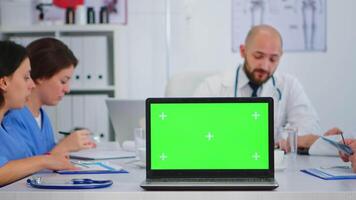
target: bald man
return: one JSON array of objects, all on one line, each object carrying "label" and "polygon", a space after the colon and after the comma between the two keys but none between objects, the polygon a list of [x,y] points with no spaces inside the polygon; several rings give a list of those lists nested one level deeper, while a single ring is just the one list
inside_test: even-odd
[{"label": "bald man", "polygon": [[[278,141],[277,133],[279,133],[282,127],[287,125],[298,128],[298,147],[309,148],[312,143],[318,138],[321,131],[318,117],[306,94],[298,80],[290,75],[279,73],[275,73],[283,53],[282,46],[283,44],[281,36],[275,28],[267,25],[259,25],[253,27],[249,32],[245,40],[245,44],[240,46],[240,56],[244,59],[244,63],[237,66],[236,68],[230,69],[220,74],[207,78],[196,90],[194,96],[205,97],[272,97],[274,100],[274,111],[275,137]],[[327,135],[340,133],[340,129],[332,129],[326,133]],[[278,142],[278,144],[283,144],[283,142]]]}]

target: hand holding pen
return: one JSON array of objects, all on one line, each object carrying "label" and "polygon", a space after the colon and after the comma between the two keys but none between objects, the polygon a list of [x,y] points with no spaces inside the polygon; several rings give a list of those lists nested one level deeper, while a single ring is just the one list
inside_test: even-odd
[{"label": "hand holding pen", "polygon": [[63,135],[66,136],[70,135],[71,133],[72,132],[59,131],[58,132],[58,133]]},{"label": "hand holding pen", "polygon": [[70,131],[69,132],[65,131],[58,131],[58,133],[63,135],[66,136],[71,135],[69,134],[76,132],[74,131],[85,130],[89,130],[87,131],[92,132],[88,129],[83,127],[76,127],[74,128]]},{"label": "hand holding pen", "polygon": [[80,129],[82,130],[77,130],[69,133],[65,132],[62,133],[68,135],[60,141],[52,151],[57,152],[71,152],[78,151],[84,149],[95,148],[96,146],[95,142],[93,142],[90,136],[92,134],[86,129]]},{"label": "hand holding pen", "polygon": [[98,136],[94,135],[89,129],[80,127],[77,127],[75,128],[71,131],[70,132],[62,131],[58,131],[58,133],[64,135],[64,136],[68,136],[73,133],[77,133],[75,132],[82,130],[86,130],[90,132],[90,134],[92,141],[94,145],[95,148],[96,146],[96,142],[100,142],[100,137],[104,137],[102,135]]},{"label": "hand holding pen", "polygon": [[[339,154],[341,158],[344,162],[351,162],[351,165],[353,172],[356,172],[356,155],[355,153],[351,155],[347,155],[343,153],[339,152]],[[356,140],[354,139],[343,139],[343,142],[344,144],[349,146],[353,151],[354,152],[356,152]]]},{"label": "hand holding pen", "polygon": [[[341,132],[342,143],[345,145],[349,146],[353,151],[354,153],[356,150],[356,140],[350,139],[344,139],[343,133]],[[346,162],[348,162],[350,157],[353,155],[346,155],[345,153],[339,152],[339,154],[342,160]]]}]

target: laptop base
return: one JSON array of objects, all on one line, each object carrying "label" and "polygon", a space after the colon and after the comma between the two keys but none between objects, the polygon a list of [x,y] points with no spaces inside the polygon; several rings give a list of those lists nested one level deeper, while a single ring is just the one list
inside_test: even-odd
[{"label": "laptop base", "polygon": [[169,181],[165,181],[153,180],[155,181],[147,180],[145,181],[139,186],[146,190],[271,190],[275,189],[279,186],[277,182],[273,179],[271,181],[265,182],[193,182],[189,181],[179,182]]}]

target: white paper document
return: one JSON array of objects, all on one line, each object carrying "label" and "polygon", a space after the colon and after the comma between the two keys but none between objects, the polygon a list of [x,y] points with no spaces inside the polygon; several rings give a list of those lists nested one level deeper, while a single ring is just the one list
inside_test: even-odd
[{"label": "white paper document", "polygon": [[87,150],[83,150],[78,152],[70,153],[70,158],[74,159],[87,160],[99,160],[116,159],[133,158],[135,157],[135,153],[133,152],[129,152],[118,150],[101,150],[93,149],[89,149]]}]

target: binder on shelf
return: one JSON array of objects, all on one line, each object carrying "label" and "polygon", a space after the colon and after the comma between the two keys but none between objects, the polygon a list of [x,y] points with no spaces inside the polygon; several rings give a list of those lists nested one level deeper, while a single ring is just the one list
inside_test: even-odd
[{"label": "binder on shelf", "polygon": [[71,114],[72,106],[72,102],[70,94],[63,97],[63,98],[59,103],[57,107],[57,121],[58,129],[65,131],[67,131],[71,130],[73,126],[72,123],[72,112]]},{"label": "binder on shelf", "polygon": [[95,65],[96,61],[95,62],[96,57],[97,56],[93,53],[97,51],[93,41],[92,42],[92,37],[86,36],[82,38],[83,40],[83,57],[85,58],[82,63],[83,65],[83,76],[84,74],[82,85],[85,88],[90,88],[96,87],[98,86],[93,83],[93,65]]},{"label": "binder on shelf", "polygon": [[60,37],[60,40],[72,50],[71,45],[71,37],[67,36],[62,36],[64,37]]},{"label": "binder on shelf", "polygon": [[97,106],[96,119],[98,123],[97,133],[103,137],[100,139],[109,140],[109,121],[108,112],[107,108],[105,104],[105,100],[109,97],[106,95],[97,95],[99,96],[95,97],[97,100]]},{"label": "binder on shelf", "polygon": [[[57,120],[58,122],[57,117],[57,108],[54,106],[43,106],[43,108],[47,114],[51,122],[52,126],[54,132],[56,133],[58,129]],[[54,134],[56,140],[58,141],[62,136],[59,136],[59,134]]]},{"label": "binder on shelf", "polygon": [[23,46],[24,46],[23,43],[22,38],[19,36],[13,36],[8,39],[14,42]]},{"label": "binder on shelf", "polygon": [[84,79],[83,86],[86,88],[104,87],[108,86],[108,80],[107,75],[108,77],[108,51],[107,38],[104,36],[87,36],[83,38],[83,46],[84,46],[83,50],[84,60],[83,65]]},{"label": "binder on shelf", "polygon": [[41,38],[42,37],[23,37],[22,39],[23,41],[23,45],[26,47],[32,42]]},{"label": "binder on shelf", "polygon": [[75,36],[71,36],[70,39],[70,47],[74,54],[77,58],[79,62],[74,71],[72,79],[72,88],[77,89],[79,89],[83,87],[84,77],[84,73],[83,69],[86,57],[83,54],[83,48],[84,48],[83,44],[83,40],[81,37]]},{"label": "binder on shelf", "polygon": [[107,47],[108,49],[107,42],[107,38],[104,36],[95,36],[97,37],[93,38],[93,42],[95,43],[96,49],[96,54],[97,56],[95,60],[95,64],[92,69],[93,69],[93,80],[95,85],[102,87],[108,86],[108,52]]},{"label": "binder on shelf", "polygon": [[82,95],[72,95],[72,106],[73,128],[76,127],[86,127],[84,120],[85,107],[84,100],[84,96]]},{"label": "binder on shelf", "polygon": [[100,139],[103,139],[108,140],[109,125],[108,116],[108,112],[105,106],[105,100],[107,97],[107,95],[85,95],[84,98],[84,121],[85,127],[89,128],[95,135],[95,137],[100,137]]},{"label": "binder on shelf", "polygon": [[[99,95],[66,95],[58,105],[57,107],[45,107],[45,110],[49,112],[48,115],[50,116],[53,126],[54,130],[59,131],[69,131],[77,127],[81,127],[89,129],[94,135],[94,137],[100,137],[101,140],[109,140],[109,122],[108,113],[107,109],[105,105],[105,99],[109,96],[102,94]],[[63,135],[56,134],[56,138],[59,139],[63,137]]]},{"label": "binder on shelf", "polygon": [[84,117],[84,121],[85,127],[95,134],[96,134],[98,129],[97,128],[98,121],[96,119],[96,115],[98,114],[96,109],[97,103],[94,97],[96,96],[94,95],[84,95],[84,113],[83,111]]}]

